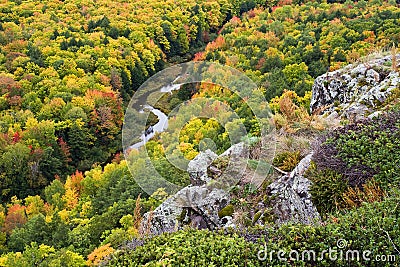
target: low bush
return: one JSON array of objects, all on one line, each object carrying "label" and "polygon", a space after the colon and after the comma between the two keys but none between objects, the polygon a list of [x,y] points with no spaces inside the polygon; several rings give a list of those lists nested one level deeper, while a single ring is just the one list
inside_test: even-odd
[{"label": "low bush", "polygon": [[133,250],[126,251],[115,254],[113,258],[108,262],[107,266],[165,266],[233,266],[261,266],[261,262],[257,261],[257,254],[253,252],[258,248],[255,244],[247,242],[236,234],[226,234],[204,230],[199,231],[190,229],[161,235],[149,240],[142,246],[137,247]]},{"label": "low bush", "polygon": [[[268,230],[264,233],[267,252],[276,251],[271,261],[268,254],[267,262],[272,266],[390,266],[399,266],[400,260],[400,255],[398,246],[400,239],[399,217],[400,213],[399,202],[400,198],[399,191],[395,189],[395,193],[381,202],[365,203],[359,208],[350,210],[347,214],[338,214],[330,217],[328,221],[319,226],[287,225],[274,229]],[[299,251],[300,261],[293,260],[283,261],[279,260],[276,253],[280,250],[286,251],[286,258],[292,250]],[[315,251],[316,255],[316,260],[307,260],[301,261],[303,251]],[[369,260],[363,259],[362,254],[366,251],[370,251]],[[351,258],[352,251],[357,251],[359,258]],[[384,262],[378,259],[381,255],[391,260]],[[336,253],[329,255],[329,251],[336,250]],[[336,261],[331,259],[337,257]],[[295,258],[297,254],[293,254]]]},{"label": "low bush", "polygon": [[313,182],[310,188],[310,192],[312,196],[313,203],[321,214],[325,214],[336,210],[344,207],[344,194],[348,189],[348,184],[342,175],[330,169],[317,170],[313,162],[311,166],[306,173],[306,177],[310,179]]},{"label": "low bush", "polygon": [[400,182],[400,137],[400,111],[392,111],[373,119],[366,119],[360,122],[348,125],[333,131],[324,136],[316,148],[312,159],[315,165],[313,170],[309,172],[309,177],[314,183],[311,188],[314,199],[319,210],[326,212],[332,211],[332,205],[341,198],[340,194],[344,193],[344,183],[355,190],[357,188],[362,189],[364,184],[372,180],[376,182],[379,189],[384,191],[394,186],[398,186]]},{"label": "low bush", "polygon": [[[223,232],[213,232],[206,230],[184,230],[173,233],[167,233],[144,242],[136,242],[135,247],[115,253],[107,263],[107,266],[399,266],[400,256],[398,245],[400,241],[400,234],[399,221],[400,209],[399,205],[400,193],[399,189],[394,189],[390,195],[381,202],[363,203],[359,208],[350,210],[346,213],[336,214],[322,224],[315,225],[288,224],[266,228],[248,228],[246,232],[236,233],[232,230]],[[379,256],[386,257],[386,261],[377,261]],[[279,250],[286,254],[281,255],[281,260],[278,256]],[[367,258],[362,256],[367,250]],[[309,259],[307,252],[312,252]],[[298,255],[293,251],[297,251]]]},{"label": "low bush", "polygon": [[286,151],[276,155],[273,160],[273,164],[280,169],[288,172],[293,170],[300,161],[301,160],[301,156],[300,151],[290,152],[291,151]]}]

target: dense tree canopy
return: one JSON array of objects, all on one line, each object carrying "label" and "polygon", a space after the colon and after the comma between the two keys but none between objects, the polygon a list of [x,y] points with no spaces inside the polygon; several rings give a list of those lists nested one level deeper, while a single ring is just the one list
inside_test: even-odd
[{"label": "dense tree canopy", "polygon": [[194,50],[202,47],[228,18],[239,13],[238,3],[232,4],[224,0],[214,1],[171,1],[167,2],[137,1],[131,3],[102,1],[90,2],[63,1],[42,1],[38,3],[31,1],[4,2],[0,7],[0,150],[3,158],[0,162],[0,182],[1,198],[5,201],[14,195],[23,198],[30,194],[37,194],[57,176],[65,181],[66,176],[77,169],[82,171],[89,170],[93,165],[109,162],[116,153],[121,150],[120,134],[123,118],[124,102],[128,101],[134,92],[148,77],[164,67],[167,62],[178,62],[190,58]]},{"label": "dense tree canopy", "polygon": [[[229,147],[236,132],[246,131],[248,139],[257,140],[260,135],[260,127],[248,102],[236,93],[213,83],[186,85],[180,90],[163,96],[156,107],[167,113],[183,102],[193,104],[169,120],[168,131],[157,135],[145,145],[150,159],[143,160],[144,149],[132,150],[125,161],[121,152],[121,131],[125,109],[134,92],[152,75],[172,64],[193,60],[213,61],[240,69],[260,86],[248,93],[255,97],[266,97],[274,114],[273,121],[277,129],[295,132],[305,125],[311,126],[311,116],[308,112],[313,79],[329,70],[334,70],[374,52],[398,45],[400,38],[398,1],[312,1],[284,0],[276,1],[254,0],[147,0],[117,1],[57,0],[33,1],[14,0],[0,2],[0,266],[95,266],[123,245],[140,236],[139,226],[142,215],[156,207],[168,197],[168,190],[153,183],[154,194],[144,193],[137,180],[155,176],[145,168],[149,165],[169,182],[183,186],[189,183],[188,173],[170,163],[183,155],[184,160],[191,160],[202,150],[209,148],[220,154]],[[276,161],[289,169],[299,161],[300,154],[293,153],[280,154]],[[247,244],[242,238],[218,236],[218,246],[234,244],[239,251]],[[191,233],[194,244],[202,232]],[[268,110],[268,103],[256,106],[260,110]],[[291,164],[284,164],[287,159],[295,158]],[[192,117],[196,111],[205,116]],[[142,262],[137,255],[132,262]],[[329,228],[321,236],[329,236]],[[236,258],[229,262],[237,263],[240,259]],[[186,232],[178,232],[179,239]],[[221,73],[220,80],[228,77]],[[294,238],[283,239],[290,243]]]},{"label": "dense tree canopy", "polygon": [[[347,1],[342,4],[330,4],[314,2],[307,2],[301,5],[292,5],[276,6],[269,10],[265,9],[254,9],[248,12],[241,17],[234,17],[220,29],[220,36],[214,41],[208,44],[206,50],[198,54],[195,58],[199,60],[212,60],[238,68],[242,70],[266,89],[266,98],[270,99],[281,94],[285,89],[292,90],[302,96],[311,89],[314,78],[326,72],[328,68],[334,70],[380,49],[387,49],[400,42],[400,29],[395,26],[400,18],[400,12],[395,3],[367,4],[363,1],[356,2]],[[289,4],[293,1],[285,1]]]}]

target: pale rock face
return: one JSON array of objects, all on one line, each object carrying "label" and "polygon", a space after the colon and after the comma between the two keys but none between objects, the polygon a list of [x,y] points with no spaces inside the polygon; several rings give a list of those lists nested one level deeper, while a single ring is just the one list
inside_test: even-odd
[{"label": "pale rock face", "polygon": [[320,216],[316,208],[311,201],[311,195],[309,192],[309,188],[311,183],[308,179],[304,177],[304,172],[309,168],[312,155],[312,153],[301,160],[294,170],[289,174],[283,176],[268,186],[269,192],[269,196],[272,198],[271,205],[276,218],[276,223],[280,224],[290,222],[308,224],[314,224],[320,221]]},{"label": "pale rock face", "polygon": [[178,230],[178,222],[177,218],[179,217],[183,210],[180,206],[176,204],[172,198],[170,198],[165,201],[152,212],[148,212],[144,214],[143,219],[141,225],[141,232],[147,235],[158,235],[167,232],[172,232]]},{"label": "pale rock face", "polygon": [[229,188],[227,187],[233,186],[239,182],[244,180],[246,176],[246,172],[247,162],[249,158],[249,146],[243,142],[241,142],[233,145],[220,155],[216,158],[226,161],[226,166],[218,168],[215,164],[211,164],[208,169],[211,174],[215,180],[219,181],[224,188]]},{"label": "pale rock face", "polygon": [[[392,57],[388,56],[379,59],[371,60],[370,62],[350,65],[338,70],[317,77],[312,88],[312,97],[309,111],[314,112],[323,107],[328,107],[323,113],[330,113],[335,110],[339,112],[341,117],[356,120],[364,117],[371,113],[391,95],[393,90],[399,86],[400,79],[399,72],[392,71],[390,64]],[[399,61],[400,55],[397,55]]]},{"label": "pale rock face", "polygon": [[239,158],[243,159],[247,159],[249,154],[249,149],[247,145],[243,142],[232,145],[229,149],[228,149],[219,156],[222,157],[227,156],[230,158],[235,159]]},{"label": "pale rock face", "polygon": [[205,185],[199,186],[195,186],[189,185],[179,191],[173,196],[168,199],[159,206],[152,212],[146,213],[143,218],[141,228],[141,232],[151,235],[157,235],[162,233],[175,231],[181,229],[184,225],[189,224],[193,227],[199,229],[214,229],[219,228],[222,222],[217,213],[230,202],[229,194],[223,190],[215,188],[209,188]]},{"label": "pale rock face", "polygon": [[191,180],[191,185],[183,188],[165,201],[151,213],[146,213],[143,218],[141,227],[141,231],[146,234],[155,235],[180,229],[185,225],[190,225],[195,228],[200,229],[215,229],[227,224],[231,225],[231,220],[227,221],[223,221],[218,217],[218,212],[230,202],[230,195],[225,191],[208,185],[212,179],[207,175],[207,171],[211,164],[219,156],[210,150],[206,150],[198,154],[193,160],[189,162],[187,170]]},{"label": "pale rock face", "polygon": [[[190,162],[188,168],[192,181],[201,185],[190,185],[182,189],[164,202],[151,213],[146,213],[142,221],[141,230],[145,234],[155,235],[180,229],[186,224],[198,229],[214,229],[231,227],[236,228],[233,218],[229,215],[221,218],[218,213],[231,202],[231,197],[229,193],[223,189],[217,188],[212,183],[208,183],[207,169],[213,169],[212,158],[229,158],[232,163],[239,162],[234,159],[242,159],[248,155],[248,147],[244,144],[239,143],[233,146],[229,149],[219,156],[210,151],[201,152],[197,157]],[[270,204],[264,203],[258,203],[261,205],[260,210],[264,209],[267,204],[273,210],[277,223],[294,222],[309,224],[320,221],[320,217],[316,209],[311,202],[311,196],[308,190],[311,182],[302,175],[309,166],[311,157],[311,154],[304,158],[290,174],[283,176],[274,182],[269,187],[269,194],[272,200]]]},{"label": "pale rock face", "polygon": [[382,111],[377,111],[373,113],[371,113],[368,117],[369,119],[373,119],[373,118],[377,117],[382,114]]},{"label": "pale rock face", "polygon": [[206,184],[212,179],[207,176],[207,169],[210,164],[218,157],[218,155],[212,151],[208,149],[207,150],[198,154],[194,159],[189,162],[187,171],[188,171],[191,180],[191,184],[194,185],[201,185]]}]

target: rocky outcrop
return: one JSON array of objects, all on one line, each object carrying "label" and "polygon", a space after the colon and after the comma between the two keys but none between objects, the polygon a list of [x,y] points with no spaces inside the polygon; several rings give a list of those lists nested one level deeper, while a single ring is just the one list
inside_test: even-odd
[{"label": "rocky outcrop", "polygon": [[[166,232],[175,231],[186,225],[199,229],[215,229],[225,227],[237,227],[232,216],[235,208],[230,204],[231,196],[227,191],[216,185],[213,180],[225,179],[227,177],[234,177],[233,183],[244,185],[248,182],[246,178],[246,165],[241,164],[248,159],[249,147],[243,143],[238,143],[219,156],[209,150],[202,152],[189,163],[188,168],[192,183],[193,184],[182,189],[163,203],[152,212],[146,213],[143,218],[141,228],[145,234],[156,235]],[[257,212],[250,212],[250,220],[263,225],[261,211],[272,211],[277,223],[294,222],[309,224],[319,221],[320,217],[316,209],[311,202],[311,196],[308,190],[311,182],[302,175],[310,164],[311,155],[307,155],[291,173],[283,176],[268,186],[268,203],[260,202],[257,206]]]},{"label": "rocky outcrop", "polygon": [[[228,193],[228,189],[244,190],[248,184],[260,186],[269,170],[265,170],[261,175],[247,165],[251,149],[244,143],[237,143],[219,156],[210,150],[199,153],[188,165],[188,172],[192,184],[182,189],[163,203],[152,212],[146,213],[143,218],[141,228],[144,233],[155,235],[165,232],[175,231],[187,225],[200,229],[216,229],[224,227],[244,227],[257,224],[264,225],[274,222],[278,224],[289,223],[315,224],[321,221],[320,215],[314,205],[309,190],[312,183],[304,175],[311,163],[312,153],[303,158],[293,171],[278,178],[261,191],[263,195],[256,195],[246,199],[247,193],[242,196]],[[400,88],[400,78],[399,73],[391,70],[391,55],[365,63],[350,65],[342,69],[328,73],[317,78],[314,83],[310,108],[312,112],[321,111],[326,113],[328,120],[338,120],[344,117],[355,120],[368,116],[372,118],[381,112],[376,109],[389,98],[396,88]],[[246,200],[253,205],[247,210],[233,204],[238,201],[248,204]],[[236,202],[230,200],[235,197]]]},{"label": "rocky outcrop", "polygon": [[296,222],[294,223],[312,224],[320,221],[320,216],[316,208],[311,201],[311,195],[309,192],[309,188],[311,183],[308,179],[304,177],[304,172],[309,168],[311,160],[312,154],[310,154],[303,158],[292,172],[283,176],[268,186],[271,202],[270,207],[271,205],[277,223]]},{"label": "rocky outcrop", "polygon": [[178,219],[183,210],[181,206],[177,205],[173,198],[169,198],[165,201],[153,211],[145,213],[142,220],[140,230],[144,235],[158,235],[167,232],[172,232],[178,230],[179,227],[177,218]]},{"label": "rocky outcrop", "polygon": [[249,151],[249,147],[244,142],[240,142],[231,146],[231,147],[221,154],[220,157],[229,157],[229,158],[234,160],[237,159],[248,159]]},{"label": "rocky outcrop", "polygon": [[[399,87],[400,80],[399,73],[391,70],[391,66],[392,56],[387,56],[382,58],[377,59],[364,63],[349,65],[344,68],[319,76],[315,81],[312,90],[312,97],[310,107],[311,112],[322,110],[326,113],[331,113],[335,111],[342,117],[355,120],[362,118],[371,113],[391,95],[394,89]],[[400,54],[396,57],[400,60]]]},{"label": "rocky outcrop", "polygon": [[226,206],[230,201],[230,197],[228,193],[222,189],[217,188],[210,183],[213,178],[208,176],[208,170],[210,166],[219,156],[210,150],[207,150],[198,154],[193,160],[189,162],[187,170],[192,184],[184,188],[179,191],[173,196],[169,198],[153,211],[145,214],[143,218],[141,228],[142,232],[152,235],[157,235],[166,232],[175,231],[182,228],[185,225],[190,225],[195,228],[202,229],[213,229],[218,228],[227,223],[229,220],[219,218],[218,212]]},{"label": "rocky outcrop", "polygon": [[194,186],[190,185],[182,189],[164,202],[153,211],[145,214],[142,221],[141,230],[144,233],[151,235],[157,235],[166,232],[175,231],[182,228],[185,225],[190,225],[195,228],[200,229],[208,229],[212,230],[220,227],[227,222],[219,218],[218,212],[228,204],[230,200],[229,194],[222,190],[214,188],[209,188],[205,185],[201,186]]},{"label": "rocky outcrop", "polygon": [[220,155],[212,162],[208,168],[208,174],[213,180],[218,181],[219,188],[223,188],[227,189],[232,186],[233,186],[242,181],[246,180],[249,173],[247,170],[247,162],[249,158],[249,149],[248,145],[243,142],[232,145],[229,149],[228,149]]},{"label": "rocky outcrop", "polygon": [[189,162],[187,171],[188,171],[192,186],[193,185],[202,185],[207,184],[212,179],[208,177],[207,173],[207,169],[210,164],[219,156],[212,151],[208,149],[207,150],[198,154],[194,159]]},{"label": "rocky outcrop", "polygon": [[183,212],[181,215],[180,219],[183,224],[189,224],[193,227],[200,229],[209,229],[211,230],[220,227],[222,223],[218,215],[219,211],[225,207],[230,201],[230,196],[226,191],[215,188],[210,188],[206,186],[190,186],[181,190],[180,193],[174,196],[175,201],[183,207]]},{"label": "rocky outcrop", "polygon": [[[182,189],[163,203],[152,212],[146,213],[143,218],[141,228],[144,233],[155,235],[180,229],[186,224],[199,229],[214,229],[226,226],[234,226],[230,216],[221,216],[220,211],[230,203],[230,196],[224,189],[232,183],[236,184],[244,174],[249,153],[249,147],[244,143],[239,143],[232,146],[219,156],[210,150],[199,153],[193,160],[189,162],[187,170],[192,184]],[[212,180],[218,180],[220,183],[212,183]]]}]

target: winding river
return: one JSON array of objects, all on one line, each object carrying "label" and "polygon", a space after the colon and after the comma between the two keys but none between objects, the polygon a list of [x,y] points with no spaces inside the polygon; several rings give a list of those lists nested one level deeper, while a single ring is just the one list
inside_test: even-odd
[{"label": "winding river", "polygon": [[[146,131],[144,131],[140,138],[142,140],[130,146],[129,148],[134,149],[138,149],[147,143],[156,133],[160,133],[166,130],[168,126],[168,116],[160,110],[153,107],[147,104],[144,105],[142,105],[142,109],[138,111],[140,112],[138,113],[144,113],[145,109],[147,111],[151,111],[152,113],[158,117],[158,122],[155,124],[150,127],[152,127],[152,131],[151,132],[146,134]],[[160,92],[167,93],[171,93],[172,95],[172,91],[179,90],[182,85],[183,84],[175,84],[173,83],[181,77],[179,75],[172,83],[164,86],[160,88]]]}]

